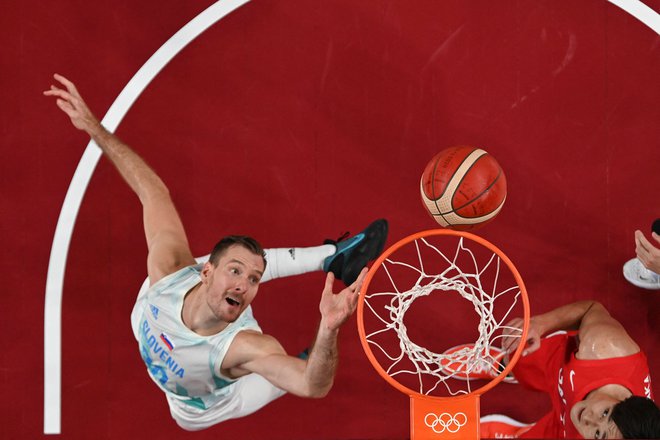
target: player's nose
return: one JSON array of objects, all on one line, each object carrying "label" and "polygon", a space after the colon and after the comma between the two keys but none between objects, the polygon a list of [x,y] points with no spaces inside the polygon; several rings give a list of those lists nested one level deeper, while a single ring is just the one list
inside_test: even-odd
[{"label": "player's nose", "polygon": [[583,415],[582,416],[582,420],[589,425],[596,425],[598,421],[596,419],[591,411],[585,410]]},{"label": "player's nose", "polygon": [[247,280],[242,278],[238,280],[237,280],[234,287],[234,291],[239,292],[245,292],[247,289]]}]

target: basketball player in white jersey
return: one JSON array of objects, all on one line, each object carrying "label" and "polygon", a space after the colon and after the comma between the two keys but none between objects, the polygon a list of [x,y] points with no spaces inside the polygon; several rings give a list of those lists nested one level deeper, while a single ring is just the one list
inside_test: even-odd
[{"label": "basketball player in white jersey", "polygon": [[[62,85],[52,86],[44,95],[55,97],[58,107],[68,115],[76,128],[90,135],[142,202],[144,226],[148,249],[147,267],[148,279],[139,294],[131,318],[131,324],[150,377],[165,392],[172,416],[181,427],[187,430],[200,430],[221,422],[250,414],[287,392],[306,398],[323,398],[332,387],[337,365],[337,339],[339,329],[355,310],[360,288],[366,274],[366,264],[382,252],[387,235],[387,221],[378,220],[354,237],[312,248],[274,249],[265,252],[254,239],[243,236],[229,236],[219,241],[209,256],[198,263],[192,255],[182,223],[164,183],[132,149],[103,127],[87,106],[72,82],[57,74],[53,77]],[[263,333],[251,313],[250,304],[257,294],[260,283],[272,278],[313,271],[322,270],[328,272],[320,301],[320,324],[312,347],[303,357],[288,356],[276,338]],[[333,288],[335,277],[340,277],[347,287],[335,294]]]}]

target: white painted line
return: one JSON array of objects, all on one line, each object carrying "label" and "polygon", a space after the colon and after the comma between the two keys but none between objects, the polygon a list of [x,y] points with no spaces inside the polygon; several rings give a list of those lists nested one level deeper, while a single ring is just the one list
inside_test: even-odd
[{"label": "white painted line", "polygon": [[607,0],[611,3],[617,6],[636,18],[654,31],[660,36],[660,15],[648,6],[640,1],[638,0]]},{"label": "white painted line", "polygon": [[[61,430],[61,318],[63,285],[66,261],[74,224],[85,192],[101,154],[100,150],[94,142],[90,142],[82,156],[71,182],[64,201],[56,227],[49,262],[46,285],[44,323],[44,434],[59,434]],[[131,106],[146,87],[169,61],[189,43],[217,21],[249,1],[250,0],[219,0],[201,13],[178,31],[149,58],[123,89],[101,121],[109,131],[114,132]]]}]

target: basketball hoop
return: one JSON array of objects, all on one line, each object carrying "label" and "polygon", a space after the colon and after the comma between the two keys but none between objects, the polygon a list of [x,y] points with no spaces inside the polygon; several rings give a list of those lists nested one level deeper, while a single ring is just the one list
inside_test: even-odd
[{"label": "basketball hoop", "polygon": [[[411,439],[479,438],[479,397],[507,377],[519,358],[524,347],[529,323],[529,306],[526,291],[520,274],[505,254],[487,240],[466,232],[442,229],[423,231],[404,238],[382,253],[367,274],[358,303],[358,327],[363,349],[377,372],[392,386],[410,397]],[[500,348],[504,341],[517,347],[512,356],[506,356]],[[522,318],[522,328],[507,325],[513,318]]]}]

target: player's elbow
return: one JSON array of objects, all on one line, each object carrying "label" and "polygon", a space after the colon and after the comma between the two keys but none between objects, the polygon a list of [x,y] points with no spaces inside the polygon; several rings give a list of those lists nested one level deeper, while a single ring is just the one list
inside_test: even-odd
[{"label": "player's elbow", "polygon": [[311,384],[305,389],[303,397],[313,399],[320,399],[326,397],[329,393],[332,388],[333,384],[333,380],[323,383]]},{"label": "player's elbow", "polygon": [[173,204],[169,190],[162,180],[155,175],[153,179],[137,188],[136,192],[140,200],[143,205],[156,205]]},{"label": "player's elbow", "polygon": [[329,393],[331,389],[331,386],[322,389],[318,389],[313,391],[308,397],[309,398],[316,399],[320,399],[326,397]]}]

